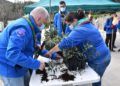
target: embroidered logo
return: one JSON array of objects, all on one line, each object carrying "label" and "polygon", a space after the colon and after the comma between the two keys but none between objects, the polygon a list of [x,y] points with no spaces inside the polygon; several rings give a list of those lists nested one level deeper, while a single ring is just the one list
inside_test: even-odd
[{"label": "embroidered logo", "polygon": [[20,37],[25,35],[25,30],[24,29],[21,29],[17,30],[17,36],[19,36]]}]

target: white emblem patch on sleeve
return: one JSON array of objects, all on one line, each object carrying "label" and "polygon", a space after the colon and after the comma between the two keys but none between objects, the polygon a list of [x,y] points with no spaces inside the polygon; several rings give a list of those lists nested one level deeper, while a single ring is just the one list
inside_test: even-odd
[{"label": "white emblem patch on sleeve", "polygon": [[17,36],[21,37],[25,35],[25,30],[24,29],[20,29],[18,30],[17,31]]}]

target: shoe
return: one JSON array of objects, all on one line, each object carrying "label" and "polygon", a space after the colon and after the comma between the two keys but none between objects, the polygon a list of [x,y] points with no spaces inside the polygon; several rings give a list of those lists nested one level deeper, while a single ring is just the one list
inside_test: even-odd
[{"label": "shoe", "polygon": [[120,49],[117,51],[120,52]]},{"label": "shoe", "polygon": [[114,44],[113,48],[117,48]]},{"label": "shoe", "polygon": [[111,52],[115,52],[116,51],[112,49]]}]

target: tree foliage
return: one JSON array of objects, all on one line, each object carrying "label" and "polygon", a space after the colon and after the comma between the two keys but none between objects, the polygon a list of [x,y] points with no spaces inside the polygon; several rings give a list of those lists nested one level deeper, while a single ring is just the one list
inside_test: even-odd
[{"label": "tree foliage", "polygon": [[120,0],[114,0],[112,1],[119,2],[120,2]]},{"label": "tree foliage", "polygon": [[24,15],[23,8],[25,5],[31,4],[34,2],[30,2],[20,3],[21,2],[17,3],[12,3],[8,1],[4,0],[0,0],[0,21],[3,21],[6,27],[6,25],[8,20],[13,20],[20,17]]}]

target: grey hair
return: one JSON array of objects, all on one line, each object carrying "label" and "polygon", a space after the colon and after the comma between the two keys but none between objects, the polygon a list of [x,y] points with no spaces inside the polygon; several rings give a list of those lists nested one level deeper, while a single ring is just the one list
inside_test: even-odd
[{"label": "grey hair", "polygon": [[37,7],[30,12],[30,16],[31,15],[36,18],[36,16],[37,18],[39,14],[40,16],[45,18],[45,20],[46,18],[48,22],[50,17],[48,12],[44,7],[38,6],[40,7]]}]

